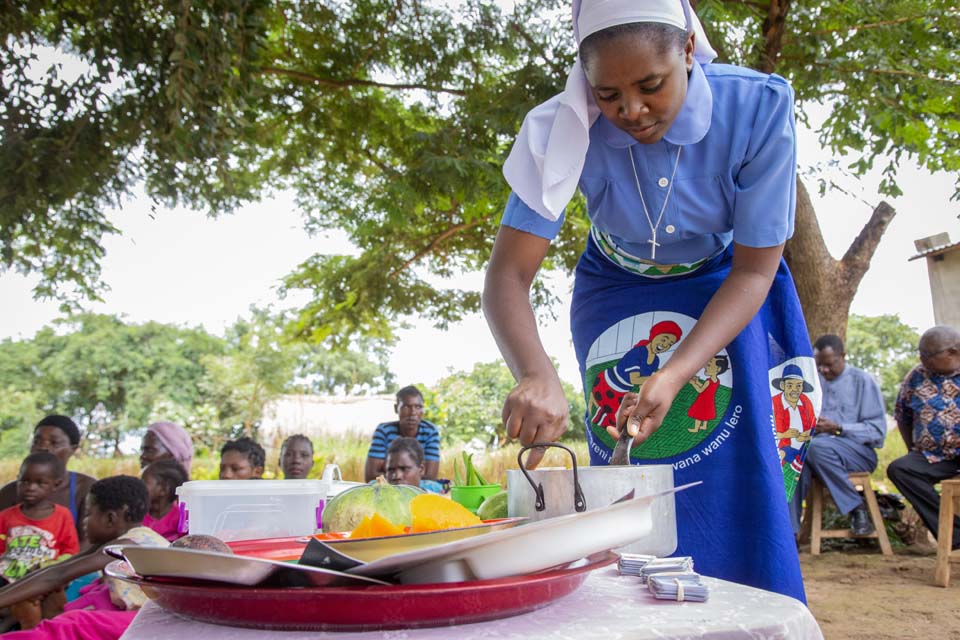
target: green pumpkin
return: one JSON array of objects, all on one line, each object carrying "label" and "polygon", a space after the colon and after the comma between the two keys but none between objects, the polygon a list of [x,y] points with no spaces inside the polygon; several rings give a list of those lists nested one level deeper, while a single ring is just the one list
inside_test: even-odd
[{"label": "green pumpkin", "polygon": [[490,520],[508,518],[508,491],[502,491],[486,498],[478,509],[477,514],[482,520]]},{"label": "green pumpkin", "polygon": [[412,519],[409,506],[410,501],[417,495],[425,492],[421,488],[408,485],[392,485],[385,482],[382,477],[372,483],[351,488],[337,495],[326,504],[322,513],[322,529],[323,533],[350,531],[354,529],[364,517],[376,512],[393,523],[402,527],[412,525]]}]

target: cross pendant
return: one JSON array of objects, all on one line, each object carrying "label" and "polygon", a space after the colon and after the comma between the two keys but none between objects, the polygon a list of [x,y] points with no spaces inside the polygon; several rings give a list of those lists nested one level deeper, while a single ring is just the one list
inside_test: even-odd
[{"label": "cross pendant", "polygon": [[661,246],[656,240],[656,234],[654,234],[652,238],[646,242],[651,243],[651,260],[655,260],[656,247]]}]

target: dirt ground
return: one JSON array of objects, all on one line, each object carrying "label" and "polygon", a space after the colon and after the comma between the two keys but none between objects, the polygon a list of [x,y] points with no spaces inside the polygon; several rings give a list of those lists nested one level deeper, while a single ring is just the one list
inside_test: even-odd
[{"label": "dirt ground", "polygon": [[825,551],[818,556],[810,555],[808,547],[802,547],[800,557],[809,607],[819,623],[826,640],[877,640],[913,638],[925,640],[960,640],[960,563],[952,563],[951,586],[947,589],[933,585],[935,557],[933,549],[896,549],[894,557],[884,557],[875,547]]}]

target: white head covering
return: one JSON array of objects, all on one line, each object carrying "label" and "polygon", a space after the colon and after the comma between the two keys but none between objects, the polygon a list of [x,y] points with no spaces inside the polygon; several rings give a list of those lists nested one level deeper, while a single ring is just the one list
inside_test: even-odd
[{"label": "white head covering", "polygon": [[[575,191],[582,170],[589,142],[589,130],[600,114],[578,57],[571,69],[563,92],[536,107],[527,114],[510,154],[504,164],[503,173],[512,190],[530,207],[548,220],[557,220]],[[688,0],[572,0],[574,34],[578,45],[591,34],[616,25],[640,22],[664,23],[695,33],[695,60],[704,65],[716,57],[695,14],[690,7]]]}]

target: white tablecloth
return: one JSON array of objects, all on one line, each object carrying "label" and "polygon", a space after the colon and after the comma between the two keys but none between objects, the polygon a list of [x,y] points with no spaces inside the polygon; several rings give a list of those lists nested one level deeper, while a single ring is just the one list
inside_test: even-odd
[{"label": "white tablecloth", "polygon": [[252,640],[266,637],[287,640],[323,638],[345,638],[349,640],[438,640],[455,639],[527,640],[541,638],[558,640],[679,639],[740,639],[823,640],[819,626],[807,607],[792,598],[712,578],[703,580],[712,588],[707,603],[673,602],[654,599],[638,578],[619,576],[615,568],[607,567],[593,573],[579,590],[545,608],[519,616],[475,624],[425,629],[366,632],[270,632],[194,622],[169,613],[150,602],[141,610],[121,640],[176,640],[195,639]]}]

